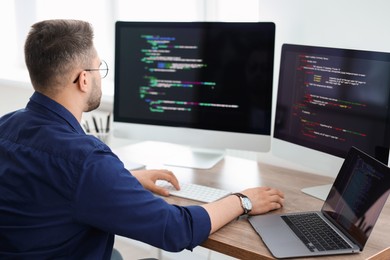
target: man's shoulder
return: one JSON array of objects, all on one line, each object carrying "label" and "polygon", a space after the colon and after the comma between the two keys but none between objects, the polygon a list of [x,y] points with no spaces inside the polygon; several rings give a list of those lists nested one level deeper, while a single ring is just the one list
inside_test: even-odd
[{"label": "man's shoulder", "polygon": [[87,135],[84,133],[80,133],[67,124],[60,124],[55,121],[51,121],[42,123],[35,121],[34,123],[16,120],[20,122],[8,122],[7,125],[0,126],[1,131],[0,138],[24,147],[35,152],[44,152],[52,155],[53,156],[59,156],[67,158],[68,160],[72,158],[76,160],[81,159],[96,150],[106,150],[109,148],[94,136]]}]

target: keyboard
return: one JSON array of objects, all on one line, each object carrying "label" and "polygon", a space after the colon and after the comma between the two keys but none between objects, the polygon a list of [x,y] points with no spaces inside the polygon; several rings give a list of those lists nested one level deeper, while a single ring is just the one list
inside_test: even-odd
[{"label": "keyboard", "polygon": [[307,247],[311,251],[321,251],[342,249],[351,248],[344,239],[339,236],[324,220],[315,213],[309,213],[305,214],[300,214],[296,215],[282,216],[282,218]]},{"label": "keyboard", "polygon": [[231,194],[231,192],[224,190],[196,184],[188,183],[180,183],[180,190],[176,190],[173,185],[166,181],[158,180],[156,183],[156,185],[166,188],[170,193],[170,195],[193,200],[201,202],[209,203],[218,200]]}]

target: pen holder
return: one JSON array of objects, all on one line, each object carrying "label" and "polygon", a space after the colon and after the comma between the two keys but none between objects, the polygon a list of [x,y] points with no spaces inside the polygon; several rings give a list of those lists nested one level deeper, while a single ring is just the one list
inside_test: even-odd
[{"label": "pen holder", "polygon": [[111,113],[106,114],[98,113],[99,115],[100,116],[90,115],[89,118],[85,118],[83,123],[82,126],[83,127],[85,132],[96,137],[103,142],[107,144],[108,144],[110,135]]},{"label": "pen holder", "polygon": [[96,136],[96,137],[106,144],[108,144],[109,138],[109,133],[98,133],[94,135]]}]

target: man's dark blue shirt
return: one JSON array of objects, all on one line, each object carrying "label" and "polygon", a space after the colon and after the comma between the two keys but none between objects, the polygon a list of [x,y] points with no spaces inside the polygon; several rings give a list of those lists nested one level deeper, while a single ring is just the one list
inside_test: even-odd
[{"label": "man's dark blue shirt", "polygon": [[207,238],[211,228],[210,220],[206,211],[200,206],[181,207],[168,204],[145,189],[129,172],[109,147],[95,137],[85,134],[79,123],[71,113],[55,101],[35,91],[25,108],[0,117],[0,259],[14,258],[21,259],[110,259],[115,234],[132,238],[169,251],[179,251],[186,248],[191,249],[202,242]]}]

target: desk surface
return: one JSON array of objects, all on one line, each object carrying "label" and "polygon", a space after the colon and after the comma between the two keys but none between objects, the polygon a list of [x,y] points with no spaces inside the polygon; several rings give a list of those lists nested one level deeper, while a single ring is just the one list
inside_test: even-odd
[{"label": "desk surface", "polygon": [[[120,148],[115,150],[119,157],[126,156],[144,164],[149,168],[167,168],[173,171],[180,181],[193,183],[235,191],[239,191],[249,187],[258,186],[271,186],[284,191],[286,199],[284,208],[273,212],[292,212],[318,210],[322,207],[323,201],[302,193],[301,188],[325,184],[333,182],[332,178],[303,172],[280,167],[262,160],[258,161],[228,156],[211,169],[205,170],[163,166],[161,162],[162,155],[168,155],[166,147],[157,148],[146,145],[140,146],[134,145]],[[245,217],[230,223],[210,236],[201,246],[241,259],[273,259],[271,254]],[[337,259],[366,259],[384,249],[390,246],[390,201],[387,202],[363,251],[357,254],[342,256],[337,256]],[[196,202],[175,197],[165,199],[170,203],[181,205],[197,204]],[[335,257],[321,257],[321,259],[335,259]],[[311,259],[320,259],[316,257]]]}]

